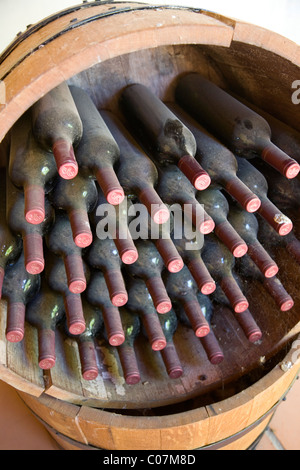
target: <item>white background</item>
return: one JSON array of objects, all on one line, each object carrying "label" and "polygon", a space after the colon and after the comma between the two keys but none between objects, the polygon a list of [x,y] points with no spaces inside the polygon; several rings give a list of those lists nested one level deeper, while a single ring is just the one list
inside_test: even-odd
[{"label": "white background", "polygon": [[[246,21],[266,28],[276,32],[300,44],[300,0],[209,0],[150,0],[144,3],[164,5],[178,5],[196,7],[220,13],[224,15]],[[58,12],[64,9],[82,3],[75,0],[0,0],[0,53],[4,50],[20,31],[24,31],[27,25],[36,23],[48,16]]]}]

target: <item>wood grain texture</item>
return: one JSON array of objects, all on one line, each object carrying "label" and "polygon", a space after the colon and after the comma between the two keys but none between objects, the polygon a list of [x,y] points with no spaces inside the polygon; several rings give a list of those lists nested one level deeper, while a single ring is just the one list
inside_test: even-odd
[{"label": "wood grain texture", "polygon": [[[295,350],[291,349],[287,355],[272,371],[260,380],[235,396],[213,404],[194,409],[190,409],[180,412],[174,409],[173,413],[152,416],[134,415],[106,411],[86,406],[77,406],[48,396],[44,394],[38,398],[23,392],[18,392],[26,405],[33,411],[35,415],[59,433],[80,443],[98,448],[112,450],[189,450],[208,446],[219,443],[221,447],[238,450],[246,450],[265,428],[270,418],[274,408],[288,392],[299,372],[300,367],[299,360],[293,364],[292,358]],[[285,368],[288,363],[289,367]]]},{"label": "wood grain texture", "polygon": [[[196,12],[183,9],[177,10],[161,8],[147,10],[139,4],[121,2],[114,4],[114,15],[106,16],[111,4],[98,5],[69,14],[51,22],[28,37],[15,48],[0,64],[0,76],[6,87],[6,106],[1,109],[0,142],[17,118],[38,99],[51,89],[79,72],[105,60],[131,52],[171,44],[195,44],[202,43],[229,46],[232,38],[232,29],[219,21]],[[76,23],[81,24],[81,20],[86,20],[80,27],[76,27]],[[96,18],[88,22],[88,18]]]}]

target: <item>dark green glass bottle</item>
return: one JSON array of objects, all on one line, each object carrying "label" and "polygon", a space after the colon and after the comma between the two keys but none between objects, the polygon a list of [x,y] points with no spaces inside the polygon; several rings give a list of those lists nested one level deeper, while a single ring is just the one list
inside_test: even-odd
[{"label": "dark green glass bottle", "polygon": [[25,268],[24,257],[23,252],[16,263],[8,266],[5,273],[2,291],[2,296],[7,302],[7,314],[6,337],[9,342],[20,342],[24,336],[24,329],[26,306],[39,291],[41,282],[40,275],[35,275],[29,274]]},{"label": "dark green glass bottle", "polygon": [[137,360],[134,347],[134,343],[140,331],[140,320],[139,316],[133,313],[128,309],[126,307],[122,307],[120,310],[121,319],[125,336],[125,340],[123,344],[117,347],[118,352],[122,368],[126,383],[130,385],[137,384],[141,379]]},{"label": "dark green glass bottle", "polygon": [[31,325],[37,328],[38,336],[38,358],[39,368],[47,370],[53,368],[56,362],[55,343],[55,338],[57,326],[63,319],[65,315],[65,310],[63,297],[58,293],[52,290],[48,285],[48,284],[43,276],[40,290],[36,297],[27,305],[25,320]]}]

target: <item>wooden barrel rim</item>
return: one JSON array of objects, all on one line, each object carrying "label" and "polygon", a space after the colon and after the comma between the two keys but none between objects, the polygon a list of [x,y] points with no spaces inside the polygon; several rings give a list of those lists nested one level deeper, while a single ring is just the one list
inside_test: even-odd
[{"label": "wooden barrel rim", "polygon": [[[3,117],[0,133],[0,141],[15,121],[38,99],[51,89],[67,79],[101,61],[136,50],[173,43],[199,43],[199,39],[210,44],[221,44],[228,47],[232,39],[232,28],[217,20],[201,14],[201,10],[195,13],[192,9],[182,8],[152,6],[123,2],[113,4],[114,8],[121,8],[120,14],[116,14],[116,10],[105,15],[105,10],[112,4],[108,2],[94,5],[59,16],[48,22],[31,35],[27,35],[24,41],[20,39],[16,45],[9,50],[0,65],[0,76],[6,87],[6,99],[0,108],[0,113]],[[66,40],[72,43],[72,51],[68,53],[66,58],[62,56],[63,44]],[[28,46],[30,53],[25,52],[26,60],[20,60],[24,55],[23,50],[27,42],[31,42],[37,35],[37,41],[32,47]],[[124,15],[141,15],[138,22],[128,20],[124,29]],[[105,35],[105,28],[99,29],[97,20],[102,20],[100,27],[104,26],[102,21],[108,21]],[[22,81],[18,84],[18,76],[25,67],[26,73],[22,75]],[[56,38],[55,47],[53,41],[47,42],[52,37]],[[69,25],[64,34],[61,34],[65,25]],[[206,34],[201,35],[201,27],[205,28]],[[88,35],[84,27],[89,26]],[[83,18],[78,21],[79,12]],[[76,28],[76,20],[80,27]],[[111,28],[109,37],[107,32]],[[176,15],[171,13],[176,11]]]},{"label": "wooden barrel rim", "polygon": [[[67,9],[40,22],[21,34],[9,45],[0,58],[0,82],[6,89],[0,97],[0,115],[2,119],[0,130],[0,142],[20,116],[39,98],[63,81],[67,80],[77,73],[90,67],[100,60],[104,61],[110,58],[137,50],[169,44],[202,44],[217,45],[228,47],[234,42],[253,44],[280,55],[295,64],[300,66],[300,52],[297,44],[284,38],[285,47],[282,51],[282,36],[247,23],[227,18],[207,10],[169,5],[152,5],[130,2],[108,2],[84,3],[77,7]],[[147,14],[147,22],[152,15],[155,22],[150,28],[148,37],[145,31],[134,38],[136,22],[126,23],[126,32],[111,38],[104,37],[103,30],[89,30],[88,36],[83,31],[80,41],[76,37],[86,24],[106,19],[112,22],[119,16],[124,19],[126,15],[138,12]],[[83,46],[71,57],[60,58],[57,51],[51,51],[50,55],[44,53],[53,41],[44,38],[48,27],[53,28],[60,19],[68,24],[63,35],[61,30],[49,37],[60,41],[66,35],[70,41],[80,42]],[[22,54],[23,47],[35,34],[41,38],[33,48],[25,54],[25,60]],[[77,21],[75,14],[93,12],[91,16],[85,15],[85,20]],[[179,24],[174,24],[172,12],[180,16]],[[20,52],[21,56],[14,59],[12,64],[7,67],[7,63]],[[101,11],[113,4],[114,11]],[[43,65],[43,69],[36,73],[37,64]],[[18,85],[18,73],[22,73],[22,81]],[[155,35],[151,33],[156,26]],[[27,64],[23,72],[22,65]],[[148,39],[152,35],[152,43]]]},{"label": "wooden barrel rim", "polygon": [[[205,407],[164,416],[127,416],[85,406],[78,406],[55,399],[44,394],[40,398],[33,397],[23,392],[18,393],[34,414],[51,427],[65,435],[84,444],[97,446],[110,449],[119,448],[117,444],[121,442],[126,446],[119,449],[146,449],[150,442],[156,443],[155,448],[167,450],[176,449],[176,445],[180,445],[180,449],[213,448],[219,448],[232,443],[252,430],[270,417],[292,386],[298,375],[300,368],[300,358],[295,359],[295,347],[298,343],[300,335],[295,342],[283,361],[279,364],[268,374],[253,385],[237,395]],[[110,446],[102,445],[109,442]],[[99,443],[95,441],[98,437]]]}]

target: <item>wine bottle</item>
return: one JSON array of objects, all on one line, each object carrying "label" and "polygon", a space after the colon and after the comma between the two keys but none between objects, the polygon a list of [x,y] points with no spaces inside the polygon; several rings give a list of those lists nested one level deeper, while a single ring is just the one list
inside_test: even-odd
[{"label": "wine bottle", "polygon": [[268,186],[268,195],[273,204],[274,204],[278,207],[280,211],[284,211],[284,214],[289,214],[296,210],[298,211],[300,207],[300,183],[298,177],[292,180],[288,180],[280,174],[272,169],[267,167],[264,163],[253,159],[253,164],[263,175],[267,182]]},{"label": "wine bottle", "polygon": [[91,276],[86,292],[86,297],[88,302],[93,306],[101,310],[105,328],[108,339],[110,345],[114,346],[118,346],[124,342],[125,337],[121,321],[120,312],[118,308],[112,304],[109,294],[104,275],[101,271],[93,270]]},{"label": "wine bottle", "polygon": [[212,182],[211,186],[215,188],[224,190],[246,210],[250,212],[256,212],[259,208],[261,203],[259,199],[237,176],[238,165],[234,154],[213,135],[211,134],[180,107],[175,103],[168,103],[168,107],[181,119],[194,135],[197,145],[197,149],[195,157],[207,172],[210,176]]},{"label": "wine bottle", "polygon": [[166,347],[167,342],[158,317],[159,315],[154,306],[152,298],[144,281],[137,278],[129,280],[128,285],[128,302],[126,306],[131,312],[139,316],[142,325],[145,331],[152,349],[155,351],[160,351]]},{"label": "wine bottle", "polygon": [[0,201],[0,298],[1,300],[3,280],[5,273],[6,266],[15,262],[21,254],[22,250],[22,241],[21,237],[14,235],[11,231],[7,223],[6,216],[6,171],[2,169],[0,171],[0,186],[3,192]]},{"label": "wine bottle", "polygon": [[272,140],[274,144],[282,150],[289,155],[299,163],[300,161],[300,135],[299,131],[288,125],[281,120],[276,116],[266,111],[241,97],[234,94],[230,92],[234,97],[253,110],[267,121],[270,127],[272,136]]},{"label": "wine bottle", "polygon": [[131,312],[127,308],[123,307],[120,310],[120,312],[123,328],[125,335],[125,340],[121,345],[117,347],[117,350],[119,357],[125,380],[128,385],[133,385],[139,383],[141,379],[139,368],[135,351],[134,347],[134,343],[140,331],[140,321],[139,317]]},{"label": "wine bottle", "polygon": [[120,258],[124,264],[132,264],[138,259],[138,253],[130,233],[128,226],[128,205],[131,203],[126,199],[119,205],[108,208],[106,200],[100,187],[98,190],[98,198],[96,208],[91,215],[92,222],[96,230],[96,233],[99,239],[109,238],[113,240],[117,248]]},{"label": "wine bottle", "polygon": [[[65,310],[69,332],[74,335],[79,335],[84,331],[86,327],[83,310],[81,294],[74,293],[69,290],[65,267],[63,259],[47,251],[46,255],[45,272],[45,276],[50,288],[61,295],[64,300]],[[89,276],[86,265],[85,267],[85,277]]]},{"label": "wine bottle", "polygon": [[65,318],[65,311],[63,297],[59,294],[51,289],[43,277],[41,281],[41,286],[40,290],[30,303],[27,305],[25,319],[28,323],[37,329],[38,337],[38,363],[40,368],[47,370],[53,368],[56,363],[55,338],[58,325]]},{"label": "wine bottle", "polygon": [[258,239],[260,242],[273,258],[276,258],[278,248],[282,247],[285,248],[292,258],[294,258],[297,263],[300,264],[300,242],[293,231],[287,235],[283,237],[278,234],[264,219],[260,218],[259,221]]},{"label": "wine bottle", "polygon": [[[241,312],[233,312],[235,319],[249,342],[254,343],[258,342],[262,337],[262,332],[248,307],[247,309]],[[225,295],[217,289],[213,295],[214,307],[214,311],[216,316],[216,320],[224,314],[224,309],[231,309],[231,305]],[[235,272],[234,278],[240,288],[241,284],[242,286],[241,280]]]},{"label": "wine bottle", "polygon": [[106,123],[117,143],[120,149],[120,163],[118,171],[118,177],[124,189],[126,196],[130,198],[135,196],[139,199],[140,203],[144,204],[153,220],[159,224],[166,222],[169,218],[169,211],[157,193],[155,189],[158,177],[156,166],[152,161],[134,140],[120,120],[109,111],[102,111],[102,115]]},{"label": "wine bottle", "polygon": [[24,191],[25,217],[28,223],[37,224],[42,223],[45,218],[45,195],[49,193],[53,186],[57,176],[57,170],[53,154],[41,148],[36,142],[32,134],[29,112],[26,112],[15,124],[11,130],[10,154],[9,159],[9,176],[13,184]]},{"label": "wine bottle", "polygon": [[163,314],[167,313],[172,307],[171,301],[168,295],[162,279],[162,272],[164,268],[164,264],[162,259],[154,244],[153,244],[151,240],[136,240],[135,245],[138,251],[138,259],[134,264],[126,265],[127,272],[133,277],[141,278],[145,283],[153,300],[154,305],[158,313]]},{"label": "wine bottle", "polygon": [[[136,232],[134,238],[138,236],[142,239],[151,240],[162,258],[165,266],[170,272],[178,272],[183,268],[184,262],[175,245],[172,239],[172,235],[174,228],[174,218],[173,214],[170,214],[170,218],[167,222],[158,225],[151,218],[148,213],[141,211],[139,212],[139,204],[131,204],[131,211],[132,217],[129,217],[130,220],[129,225],[129,231],[133,227]],[[137,235],[138,227],[142,230]],[[130,236],[133,236],[132,232]]]},{"label": "wine bottle", "polygon": [[279,269],[276,263],[262,245],[257,238],[259,226],[256,216],[245,211],[237,207],[232,207],[230,211],[228,219],[237,232],[241,235],[248,245],[248,254],[266,278],[271,278],[278,273]]},{"label": "wine bottle", "polygon": [[[198,302],[200,306],[204,316],[210,326],[210,332],[205,336],[200,338],[201,344],[211,364],[216,365],[220,364],[224,359],[224,354],[216,337],[211,326],[212,319],[213,315],[213,305],[209,297],[208,297],[200,292],[197,295]],[[176,313],[180,322],[187,327],[191,328],[190,322],[182,307],[177,305]]]},{"label": "wine bottle", "polygon": [[288,293],[279,279],[275,276],[271,278],[266,278],[260,271],[248,255],[244,257],[237,262],[237,270],[242,283],[246,283],[253,280],[259,282],[270,295],[274,300],[277,306],[284,312],[291,310],[294,306],[294,302],[292,298]]},{"label": "wine bottle", "polygon": [[45,218],[43,222],[38,225],[34,225],[27,222],[24,216],[24,193],[13,185],[9,178],[7,178],[6,185],[6,211],[7,223],[14,234],[21,237],[23,241],[24,258],[26,269],[30,274],[39,274],[44,270],[45,264],[43,242],[44,235],[49,231],[52,224],[53,223],[54,211],[48,200],[45,201]]},{"label": "wine bottle", "polygon": [[236,315],[236,318],[238,322],[249,342],[253,343],[257,343],[258,342],[262,339],[263,335],[262,331],[261,330],[249,309],[247,309],[247,310]]},{"label": "wine bottle", "polygon": [[249,108],[244,105],[218,86],[206,79],[197,73],[188,73],[179,80],[175,93],[176,99],[182,107],[186,109],[200,122],[204,123],[209,130],[213,132],[234,152],[243,158],[249,159],[257,155],[289,179],[296,177],[299,172],[300,168],[299,164],[277,147],[271,140],[271,130],[267,122],[260,116]]},{"label": "wine bottle", "polygon": [[25,318],[26,306],[34,297],[38,293],[41,283],[40,275],[32,275],[27,272],[24,265],[24,255],[22,253],[16,263],[7,267],[4,278],[2,292],[2,296],[7,302],[7,314],[6,339],[10,342],[19,342],[23,340],[25,329]]},{"label": "wine bottle", "polygon": [[179,204],[184,212],[186,218],[189,219],[199,232],[203,234],[211,233],[214,229],[215,225],[213,220],[206,212],[204,208],[198,202],[196,198],[196,192],[197,192],[187,179],[176,166],[171,164],[166,167],[159,167],[159,179],[157,187],[157,191],[163,201],[171,206],[174,204]]},{"label": "wine bottle", "polygon": [[145,147],[148,147],[153,156],[162,164],[176,164],[196,189],[201,190],[206,189],[210,183],[210,177],[197,161],[194,157],[196,150],[196,143],[193,135],[186,127],[150,89],[139,83],[128,85],[122,92],[120,102],[122,108],[128,120]]},{"label": "wine bottle", "polygon": [[183,230],[182,229],[181,236],[174,236],[174,243],[179,252],[183,259],[186,266],[189,270],[199,289],[204,295],[208,295],[214,292],[216,288],[216,284],[204,263],[201,254],[203,247],[203,245],[198,241],[196,237],[194,239],[190,240],[187,239]]},{"label": "wine bottle", "polygon": [[235,258],[224,244],[214,235],[210,234],[206,239],[203,251],[202,252],[202,258],[212,276],[219,285],[236,313],[240,313],[248,309],[249,305],[248,301],[236,281],[233,275],[233,271],[235,263]]},{"label": "wine bottle", "polygon": [[89,219],[89,214],[95,207],[97,200],[97,189],[94,180],[80,172],[72,180],[60,179],[55,186],[51,194],[51,202],[57,210],[64,210],[68,214],[72,229],[73,237],[75,244],[82,248],[89,246],[92,242],[93,237]]},{"label": "wine bottle", "polygon": [[67,83],[63,82],[40,98],[31,108],[33,133],[40,145],[48,151],[52,150],[56,163],[58,172],[63,179],[72,179],[78,174],[78,165],[74,153],[74,149],[81,139],[83,130],[82,123]]},{"label": "wine bottle", "polygon": [[117,249],[113,240],[108,238],[103,240],[95,239],[88,252],[85,258],[89,265],[95,269],[102,270],[109,293],[112,304],[117,307],[124,306],[127,302],[128,296],[121,268],[122,263]]},{"label": "wine bottle", "polygon": [[183,373],[183,369],[173,340],[173,337],[176,331],[178,324],[177,318],[175,313],[172,308],[168,313],[162,316],[160,314],[159,319],[167,342],[165,348],[160,351],[161,355],[167,371],[168,375],[171,379],[176,379],[181,377]]},{"label": "wine bottle", "polygon": [[199,203],[203,204],[206,210],[213,220],[214,220],[215,226],[214,232],[217,236],[227,247],[230,250],[234,257],[238,258],[243,256],[247,253],[248,249],[247,245],[243,239],[230,223],[228,219],[229,209],[229,204],[226,198],[218,188],[208,188],[206,191],[197,193],[197,199]]},{"label": "wine bottle", "polygon": [[255,168],[249,161],[237,157],[238,165],[238,176],[250,189],[258,195],[261,201],[261,205],[257,212],[282,236],[286,235],[293,229],[293,224],[291,220],[275,206],[268,196],[268,185],[266,180],[262,173]]},{"label": "wine bottle", "polygon": [[83,379],[88,381],[95,380],[97,377],[99,372],[97,362],[97,355],[96,346],[97,340],[101,333],[103,326],[103,318],[100,310],[90,305],[84,295],[82,298],[82,303],[86,327],[86,328],[80,335],[72,335],[67,326],[65,321],[63,325],[63,331],[66,336],[72,338],[77,342],[80,362],[81,366],[81,372]]},{"label": "wine bottle", "polygon": [[185,312],[197,337],[201,337],[205,336],[209,333],[210,329],[209,325],[202,311],[197,298],[198,288],[189,270],[188,270],[186,266],[178,273],[166,273],[165,278],[165,284],[167,291],[170,296],[172,303],[181,305]]},{"label": "wine bottle", "polygon": [[82,249],[77,246],[74,242],[70,223],[68,215],[62,211],[56,211],[55,217],[55,221],[49,232],[45,237],[49,250],[59,256],[64,260],[68,286],[70,291],[74,293],[82,293],[86,288],[86,283],[87,283],[84,271],[82,256]]},{"label": "wine bottle", "polygon": [[69,87],[83,125],[83,132],[81,140],[75,150],[76,159],[80,168],[85,169],[91,173],[97,180],[104,194],[106,199],[110,204],[117,205],[123,201],[124,197],[124,191],[120,183],[116,174],[115,169],[119,161],[120,154],[120,150],[116,142],[96,106],[89,95],[81,88],[74,86]]}]

